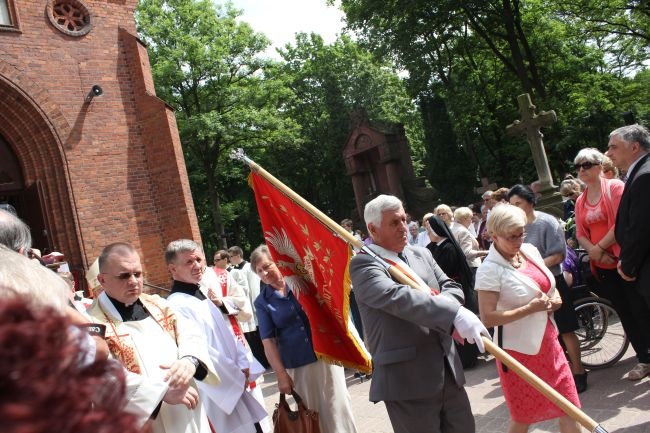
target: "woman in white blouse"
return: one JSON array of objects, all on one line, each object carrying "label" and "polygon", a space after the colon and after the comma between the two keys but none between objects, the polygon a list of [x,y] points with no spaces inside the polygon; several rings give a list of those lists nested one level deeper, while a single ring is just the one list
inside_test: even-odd
[{"label": "woman in white blouse", "polygon": [[[493,207],[486,227],[494,241],[486,258],[477,271],[475,288],[478,293],[480,316],[486,327],[497,327],[494,337],[502,348],[575,405],[580,406],[572,374],[558,339],[558,333],[552,313],[561,306],[562,301],[555,288],[555,280],[538,251],[533,245],[524,243],[525,234],[524,229],[527,222],[526,214],[520,209],[507,203]],[[497,361],[502,388],[511,416],[508,433],[527,433],[530,424],[559,417],[560,432],[565,433],[580,432],[579,425],[537,391]]]}]

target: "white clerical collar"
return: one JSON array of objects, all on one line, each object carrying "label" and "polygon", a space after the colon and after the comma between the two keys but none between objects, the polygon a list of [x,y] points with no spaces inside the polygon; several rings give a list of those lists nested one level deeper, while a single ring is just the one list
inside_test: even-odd
[{"label": "white clerical collar", "polygon": [[121,314],[118,311],[109,298],[105,291],[102,291],[99,296],[98,300],[104,312],[108,315],[114,320],[123,321]]}]

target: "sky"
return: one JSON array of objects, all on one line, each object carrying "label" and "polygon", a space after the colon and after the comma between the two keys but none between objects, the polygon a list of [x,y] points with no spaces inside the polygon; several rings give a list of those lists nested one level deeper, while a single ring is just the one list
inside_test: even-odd
[{"label": "sky", "polygon": [[[272,47],[283,47],[286,43],[295,41],[294,35],[298,32],[313,33],[319,33],[327,44],[333,42],[344,26],[343,20],[344,14],[335,6],[328,6],[325,0],[232,0],[234,7],[243,11],[240,19],[250,24],[253,29],[266,35],[271,41]],[[277,57],[274,48],[270,48],[266,54]],[[221,0],[215,0],[215,3],[221,3]]]}]

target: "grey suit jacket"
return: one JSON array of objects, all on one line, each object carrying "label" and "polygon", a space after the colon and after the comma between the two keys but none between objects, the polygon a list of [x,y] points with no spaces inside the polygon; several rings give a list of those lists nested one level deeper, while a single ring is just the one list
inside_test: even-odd
[{"label": "grey suit jacket", "polygon": [[463,293],[460,285],[449,279],[435,262],[428,249],[417,246],[405,246],[404,253],[410,268],[414,271],[432,288],[441,288],[441,294],[434,296],[394,281],[385,269],[367,254],[357,254],[350,263],[350,272],[356,300],[358,304],[363,324],[366,343],[373,357],[374,369],[370,392],[370,400],[374,402],[431,398],[441,393],[444,382],[444,363],[446,358],[459,387],[465,383],[462,367],[451,336],[453,320],[463,301]]}]

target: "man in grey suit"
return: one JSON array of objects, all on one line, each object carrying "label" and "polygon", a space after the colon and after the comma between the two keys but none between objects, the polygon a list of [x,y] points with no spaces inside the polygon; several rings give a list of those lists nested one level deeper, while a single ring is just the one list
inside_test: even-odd
[{"label": "man in grey suit", "polygon": [[[465,381],[460,360],[451,335],[454,330],[470,343],[475,342],[483,353],[484,349],[480,334],[489,335],[482,323],[473,313],[462,306],[463,296],[462,288],[445,275],[426,248],[408,245],[406,217],[401,201],[393,196],[381,195],[366,204],[364,215],[368,231],[374,242],[369,248],[389,263],[397,266],[420,285],[420,290],[394,281],[385,267],[369,254],[360,253],[353,258],[350,265],[350,272],[366,335],[366,343],[373,357],[374,369],[369,398],[372,402],[384,401],[395,433],[427,433],[446,432],[471,433],[476,430],[468,398],[463,386]],[[440,294],[434,295],[430,289],[440,290]]]}]

